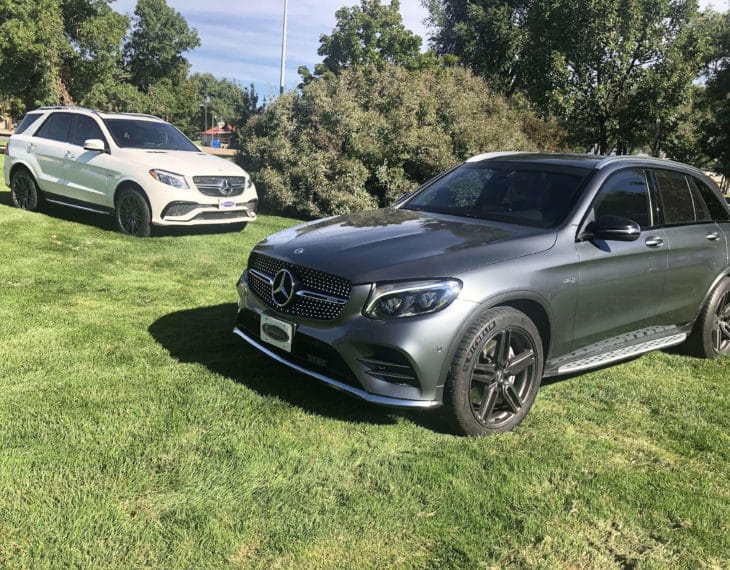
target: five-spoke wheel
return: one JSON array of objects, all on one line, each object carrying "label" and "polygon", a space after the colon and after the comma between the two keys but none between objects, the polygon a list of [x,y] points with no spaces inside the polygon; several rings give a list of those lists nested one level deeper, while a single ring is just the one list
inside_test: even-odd
[{"label": "five-spoke wheel", "polygon": [[449,415],[457,430],[467,435],[478,435],[508,431],[520,424],[533,402],[540,384],[543,368],[542,345],[538,331],[530,319],[523,313],[511,307],[497,307],[484,312],[469,329],[462,339],[453,361],[446,389],[446,402]]},{"label": "five-spoke wheel", "polygon": [[714,315],[712,329],[712,344],[715,352],[719,355],[727,354],[730,350],[730,288],[728,288],[720,298]]},{"label": "five-spoke wheel", "polygon": [[151,218],[150,209],[144,197],[138,190],[131,188],[126,188],[120,192],[116,202],[116,218],[117,224],[121,232],[128,235],[139,237],[146,237],[150,235],[151,231]]},{"label": "five-spoke wheel", "polygon": [[687,349],[691,354],[704,358],[717,358],[730,354],[730,278],[726,278],[716,286],[705,305],[702,309],[687,343]]},{"label": "five-spoke wheel", "polygon": [[27,170],[20,168],[12,175],[10,183],[11,193],[11,198],[14,205],[18,208],[28,210],[37,210],[40,199],[38,188],[32,176]]}]

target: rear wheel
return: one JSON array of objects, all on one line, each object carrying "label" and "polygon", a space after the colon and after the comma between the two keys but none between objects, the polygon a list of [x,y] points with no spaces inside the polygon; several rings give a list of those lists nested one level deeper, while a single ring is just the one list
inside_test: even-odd
[{"label": "rear wheel", "polygon": [[730,354],[730,279],[725,279],[715,288],[706,304],[703,308],[693,330],[688,340],[687,347],[693,355],[704,358],[718,358]]},{"label": "rear wheel", "polygon": [[525,417],[536,397],[543,371],[543,359],[542,344],[538,330],[530,319],[523,313],[511,307],[497,307],[485,311],[469,329],[461,340],[453,360],[445,394],[446,412],[456,430],[465,435],[475,436],[508,431],[516,427]]},{"label": "rear wheel", "polygon": [[28,210],[37,210],[40,204],[40,194],[36,183],[32,175],[26,169],[20,169],[12,175],[10,183],[12,203],[18,208]]},{"label": "rear wheel", "polygon": [[131,188],[126,188],[121,191],[116,201],[116,219],[119,230],[123,233],[131,236],[140,237],[147,237],[151,235],[151,216],[150,209],[145,198],[138,190]]}]

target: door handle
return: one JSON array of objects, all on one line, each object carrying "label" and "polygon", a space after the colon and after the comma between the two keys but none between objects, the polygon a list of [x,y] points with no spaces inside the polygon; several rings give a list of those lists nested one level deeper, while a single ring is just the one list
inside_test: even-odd
[{"label": "door handle", "polygon": [[721,238],[720,237],[719,233],[715,232],[713,232],[706,235],[706,239],[710,241],[717,241]]},{"label": "door handle", "polygon": [[29,152],[33,152],[37,150],[37,145],[34,143],[30,143],[27,148],[28,153]]},{"label": "door handle", "polygon": [[665,241],[661,238],[656,236],[649,236],[645,241],[645,245],[649,247],[657,247],[661,246],[664,242]]},{"label": "door handle", "polygon": [[73,151],[67,151],[65,154],[65,158],[70,159],[75,159],[76,155],[71,152]]}]

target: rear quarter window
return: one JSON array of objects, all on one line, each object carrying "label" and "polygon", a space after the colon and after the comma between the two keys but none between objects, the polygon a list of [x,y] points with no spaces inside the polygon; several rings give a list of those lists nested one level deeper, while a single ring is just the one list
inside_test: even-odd
[{"label": "rear quarter window", "polygon": [[37,132],[35,136],[42,138],[63,142],[68,142],[71,123],[73,119],[73,115],[69,113],[53,113],[46,120]]},{"label": "rear quarter window", "polygon": [[42,116],[42,113],[27,113],[20,123],[14,130],[14,134],[21,134],[27,130],[32,124]]}]

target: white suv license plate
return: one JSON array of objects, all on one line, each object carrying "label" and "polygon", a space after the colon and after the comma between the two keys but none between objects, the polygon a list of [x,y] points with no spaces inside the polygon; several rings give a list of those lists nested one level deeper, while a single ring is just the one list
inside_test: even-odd
[{"label": "white suv license plate", "polygon": [[270,344],[287,352],[291,352],[292,344],[294,333],[294,325],[267,315],[262,315],[260,325],[260,334],[261,340]]},{"label": "white suv license plate", "polygon": [[236,205],[235,200],[227,199],[222,198],[224,199],[219,199],[218,207],[220,211],[221,210],[231,209],[235,207]]}]

